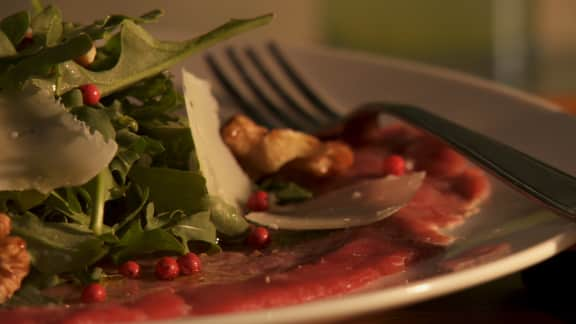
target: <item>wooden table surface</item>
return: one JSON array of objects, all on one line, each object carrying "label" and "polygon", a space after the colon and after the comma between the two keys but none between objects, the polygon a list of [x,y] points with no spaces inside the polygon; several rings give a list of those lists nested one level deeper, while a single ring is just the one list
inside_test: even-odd
[{"label": "wooden table surface", "polygon": [[[561,279],[566,280],[566,285],[551,283],[551,289],[555,293],[542,293],[527,288],[522,281],[522,273],[519,272],[482,285],[449,295],[395,310],[379,312],[344,319],[334,322],[338,324],[351,323],[373,324],[380,323],[393,324],[440,323],[444,324],[459,323],[482,323],[486,324],[503,323],[513,324],[540,323],[576,323],[576,304],[575,291],[570,289],[576,286],[576,276]],[[552,100],[563,107],[568,112],[576,114],[576,98],[566,97],[553,97]],[[563,252],[563,256],[570,254],[571,269],[576,273],[576,246],[569,251]],[[567,292],[571,297],[565,296]],[[555,272],[552,276],[557,277]]]}]

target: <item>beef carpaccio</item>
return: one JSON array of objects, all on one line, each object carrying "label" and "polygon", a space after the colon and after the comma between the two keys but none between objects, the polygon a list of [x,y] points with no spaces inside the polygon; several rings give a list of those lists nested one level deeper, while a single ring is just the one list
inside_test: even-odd
[{"label": "beef carpaccio", "polygon": [[[64,297],[66,306],[6,309],[0,311],[3,321],[14,323],[73,323],[138,321],[238,312],[297,304],[356,291],[388,275],[404,271],[410,266],[442,251],[454,239],[444,231],[460,224],[478,210],[479,204],[489,196],[490,186],[484,173],[436,139],[403,125],[375,129],[349,140],[353,145],[356,158],[353,167],[344,174],[318,184],[316,189],[322,191],[332,187],[341,186],[361,178],[384,176],[381,165],[382,158],[397,153],[410,162],[410,170],[424,170],[428,176],[412,201],[393,216],[370,226],[320,233],[313,233],[291,243],[282,245],[274,244],[261,251],[229,251],[202,257],[203,269],[200,273],[170,281],[153,280],[153,273],[144,271],[140,279],[121,279],[107,281],[108,301],[100,304],[88,305],[79,304],[79,293],[76,289],[59,288],[45,293]],[[283,233],[272,231],[272,238],[281,237]]]}]

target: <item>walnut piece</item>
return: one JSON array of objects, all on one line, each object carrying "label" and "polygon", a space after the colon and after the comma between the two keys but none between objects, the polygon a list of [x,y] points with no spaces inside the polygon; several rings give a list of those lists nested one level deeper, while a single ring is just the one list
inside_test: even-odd
[{"label": "walnut piece", "polygon": [[287,172],[292,173],[298,172],[307,175],[312,175],[316,177],[323,177],[333,175],[342,174],[351,167],[354,162],[354,153],[348,145],[342,142],[336,141],[330,141],[324,143],[315,153],[307,157],[296,159],[289,163],[285,168]]},{"label": "walnut piece", "polygon": [[5,213],[0,213],[0,304],[6,302],[20,287],[22,281],[29,272],[30,264],[30,256],[27,251],[25,241],[19,237],[13,236],[8,236],[10,229],[10,219]]},{"label": "walnut piece", "polygon": [[223,139],[246,171],[254,178],[275,173],[284,168],[292,174],[297,173],[301,175],[320,177],[336,174],[343,172],[352,166],[354,159],[354,154],[348,145],[341,142],[323,142],[313,136],[290,129],[276,129],[270,130],[258,125],[246,116],[236,115],[223,127],[222,132]]},{"label": "walnut piece", "polygon": [[9,217],[3,213],[0,213],[0,239],[4,237],[8,236],[11,230],[11,222]]},{"label": "walnut piece", "polygon": [[306,134],[289,129],[275,129],[270,131],[262,137],[260,142],[254,148],[252,152],[253,162],[258,170],[265,174],[270,174],[276,172],[287,163],[299,158],[306,158],[314,154],[321,149],[321,142],[314,137]]},{"label": "walnut piece", "polygon": [[242,159],[248,158],[254,146],[258,144],[263,136],[269,131],[265,128],[260,126],[244,115],[236,115],[228,121],[221,131],[224,142],[228,145],[231,150],[236,157]]}]

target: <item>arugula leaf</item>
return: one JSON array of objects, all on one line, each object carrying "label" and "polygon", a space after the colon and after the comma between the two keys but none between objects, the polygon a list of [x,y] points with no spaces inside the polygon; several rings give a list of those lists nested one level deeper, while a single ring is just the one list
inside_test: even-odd
[{"label": "arugula leaf", "polygon": [[190,160],[194,160],[194,144],[190,133],[190,129],[186,127],[158,127],[149,129],[144,132],[151,137],[163,143],[166,150],[154,158],[154,165],[182,170],[189,170],[198,171],[197,162]]},{"label": "arugula leaf", "polygon": [[[86,200],[86,196],[89,200],[87,202],[89,207],[92,203],[91,198],[88,193],[84,188],[80,187],[75,188],[73,187],[69,187],[65,188],[62,188],[66,195],[65,194],[66,199],[65,200],[68,206],[70,211],[74,212],[76,214],[83,214],[84,208],[83,210],[83,205],[78,197],[81,196]],[[82,224],[86,224],[87,223],[79,222]]]},{"label": "arugula leaf", "polygon": [[118,61],[120,55],[121,49],[121,44],[120,33],[116,33],[108,38],[104,45],[98,48],[94,62],[90,66],[90,71],[102,71],[110,69],[114,67]]},{"label": "arugula leaf", "polygon": [[198,172],[178,170],[169,168],[147,167],[134,166],[128,176],[131,180],[144,188],[150,188],[150,199],[154,204],[158,212],[163,212],[177,210],[181,210],[187,214],[192,214],[206,209],[204,198],[207,195],[204,178]]},{"label": "arugula leaf", "polygon": [[112,261],[116,264],[119,264],[134,257],[141,256],[148,254],[159,252],[178,254],[182,254],[185,250],[181,243],[171,234],[164,229],[158,228],[153,230],[145,231],[143,230],[139,220],[135,220],[130,226],[126,232],[122,236],[111,256]]},{"label": "arugula leaf", "polygon": [[4,18],[0,21],[0,28],[10,40],[14,47],[18,45],[21,42],[25,35],[29,26],[30,22],[29,14],[25,11],[22,11],[11,15]]},{"label": "arugula leaf", "polygon": [[313,193],[310,191],[292,182],[279,181],[273,178],[269,178],[260,183],[259,187],[263,190],[268,191],[274,193],[278,204],[285,204],[299,202],[313,198]]},{"label": "arugula leaf", "polygon": [[143,128],[150,128],[157,127],[166,123],[177,121],[177,117],[174,116],[174,112],[182,108],[183,100],[182,96],[176,89],[171,79],[163,73],[137,83],[125,90],[114,94],[111,98],[122,98],[123,110],[129,115],[143,125]]},{"label": "arugula leaf", "polygon": [[30,212],[16,215],[10,215],[13,227],[13,233],[25,239],[27,243],[27,247],[32,257],[32,263],[37,270],[43,273],[55,274],[59,273],[79,271],[92,264],[101,258],[108,252],[108,248],[105,246],[104,242],[90,232],[80,227],[62,223],[43,222]]},{"label": "arugula leaf", "polygon": [[82,225],[89,225],[90,219],[88,215],[86,215],[78,198],[78,195],[82,195],[87,204],[92,205],[91,196],[81,188],[62,188],[64,189],[55,190],[51,192],[49,197],[46,202],[45,211],[47,215],[51,210],[63,214],[71,220]]},{"label": "arugula leaf", "polygon": [[177,92],[171,79],[166,73],[160,73],[151,77],[138,82],[130,86],[130,87],[117,92],[112,95],[113,98],[124,98],[131,97],[137,99],[143,103],[137,106],[134,112],[143,108],[147,109],[147,104],[157,102],[156,98],[159,96],[164,96],[168,93],[175,93]]},{"label": "arugula leaf", "polygon": [[[61,44],[51,47],[43,49],[34,55],[29,56],[19,61],[16,65],[3,75],[3,87],[21,87],[25,81],[35,76],[43,78],[50,77],[53,72],[53,67],[57,64],[73,59],[82,55],[88,51],[92,46],[92,40],[86,35],[81,35]],[[46,90],[51,90],[54,85],[54,80],[31,80],[31,82],[40,86]]]},{"label": "arugula leaf", "polygon": [[23,286],[30,286],[42,289],[46,288],[53,287],[63,282],[63,279],[56,275],[57,274],[41,273],[34,269],[32,269],[23,281]]},{"label": "arugula leaf", "polygon": [[105,107],[105,110],[108,114],[115,129],[120,130],[126,129],[132,132],[138,132],[140,127],[138,123],[135,119],[128,115],[124,113],[123,105],[120,101],[114,100],[109,106]]},{"label": "arugula leaf", "polygon": [[210,212],[204,211],[185,217],[169,229],[176,236],[182,239],[183,242],[187,243],[190,241],[201,241],[209,243],[212,245],[217,245],[216,234],[216,229],[211,220]]},{"label": "arugula leaf", "polygon": [[0,191],[0,210],[5,212],[10,209],[9,203],[15,203],[17,208],[20,210],[27,210],[44,202],[47,197],[47,195],[34,190],[26,190],[22,191]]},{"label": "arugula leaf", "polygon": [[130,20],[123,21],[120,34],[121,42],[121,53],[117,63],[113,68],[103,71],[90,71],[72,61],[62,63],[62,74],[61,79],[57,86],[56,95],[60,95],[83,84],[92,83],[99,87],[103,97],[142,80],[162,72],[191,54],[237,34],[267,23],[273,18],[271,14],[250,19],[244,20],[233,20],[205,34],[188,41],[180,42],[165,42],[155,39],[143,29]]},{"label": "arugula leaf", "polygon": [[42,11],[44,7],[41,0],[31,0],[31,3],[32,11],[34,15],[38,15]]},{"label": "arugula leaf", "polygon": [[89,126],[92,131],[97,131],[101,133],[106,141],[113,139],[116,137],[115,129],[108,115],[104,110],[100,109],[93,108],[88,106],[77,106],[69,111],[74,115],[80,120],[84,122]]},{"label": "arugula leaf", "polygon": [[210,197],[207,204],[209,205],[211,221],[213,222],[218,232],[231,237],[240,235],[248,229],[249,225],[238,209],[226,203],[222,200],[216,197]]},{"label": "arugula leaf", "polygon": [[60,42],[63,30],[62,21],[62,13],[57,7],[50,5],[43,8],[43,10],[32,18],[31,27],[34,32],[33,37],[34,41],[48,47],[54,46]]},{"label": "arugula leaf", "polygon": [[46,295],[42,293],[41,289],[32,284],[24,284],[21,288],[17,290],[15,294],[7,301],[6,306],[12,307],[25,306],[29,307],[32,306],[38,306],[50,304],[58,304],[59,300],[55,298]]},{"label": "arugula leaf", "polygon": [[[128,206],[128,213],[122,217],[120,222],[119,222],[114,226],[115,230],[120,231],[128,224],[138,217],[142,210],[146,207],[146,217],[148,217],[149,210],[149,206],[154,204],[148,202],[149,198],[149,189],[141,190],[137,185],[133,185],[132,188],[136,189],[133,191],[129,191],[127,195],[128,197],[126,203],[127,208]],[[132,209],[129,207],[134,204],[130,201],[133,196],[139,196],[135,199],[140,202]],[[136,194],[131,195],[129,194],[133,192]],[[149,227],[145,229],[150,229]],[[153,207],[152,212],[153,214]]]},{"label": "arugula leaf", "polygon": [[155,213],[154,203],[150,202],[146,207],[145,217],[146,223],[145,228],[148,230],[167,227],[171,224],[175,223],[186,216],[181,210],[175,210],[171,212]]},{"label": "arugula leaf", "polygon": [[98,282],[102,281],[107,275],[104,270],[100,267],[95,267],[91,269],[85,269],[76,272],[72,274],[73,282],[82,285],[86,285],[91,283]]},{"label": "arugula leaf", "polygon": [[280,204],[299,202],[313,198],[312,192],[294,183],[290,182],[283,188],[275,192],[275,196]]},{"label": "arugula leaf", "polygon": [[13,56],[17,54],[16,50],[7,35],[1,30],[0,31],[0,58],[9,57]]},{"label": "arugula leaf", "polygon": [[82,93],[80,89],[74,89],[64,94],[61,98],[62,102],[66,107],[70,108],[74,108],[79,107],[83,105],[83,97]]},{"label": "arugula leaf", "polygon": [[106,38],[125,21],[129,20],[137,24],[149,23],[157,21],[159,17],[163,15],[163,10],[153,10],[138,17],[133,17],[122,15],[110,15],[89,25],[71,29],[64,35],[69,38],[83,33],[89,35],[94,40]]},{"label": "arugula leaf", "polygon": [[119,149],[115,157],[110,164],[109,167],[115,178],[120,184],[124,184],[129,171],[134,163],[139,160],[145,155],[152,156],[159,154],[164,151],[164,147],[161,142],[145,136],[138,135],[125,129],[118,131],[116,140],[119,145]]}]

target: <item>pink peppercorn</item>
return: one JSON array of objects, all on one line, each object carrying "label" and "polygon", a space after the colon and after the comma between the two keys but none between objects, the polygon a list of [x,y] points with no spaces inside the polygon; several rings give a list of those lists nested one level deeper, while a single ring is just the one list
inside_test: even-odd
[{"label": "pink peppercorn", "polygon": [[129,278],[138,278],[140,275],[140,266],[137,262],[133,261],[126,261],[120,266],[119,271],[124,277]]},{"label": "pink peppercorn", "polygon": [[177,261],[180,268],[180,273],[183,275],[188,275],[200,272],[201,270],[201,261],[199,257],[194,253],[188,253],[184,255],[180,257],[179,257]]},{"label": "pink peppercorn", "polygon": [[383,171],[386,174],[394,175],[399,176],[404,174],[406,166],[405,165],[405,161],[403,157],[399,155],[391,155],[387,157],[383,161],[382,165]]},{"label": "pink peppercorn", "polygon": [[180,269],[178,263],[176,259],[172,257],[162,257],[156,264],[155,270],[155,274],[158,279],[165,280],[172,280],[176,278],[180,273]]},{"label": "pink peppercorn", "polygon": [[255,191],[249,198],[247,204],[247,208],[251,211],[265,211],[269,209],[269,194],[265,191],[258,190],[260,191]]},{"label": "pink peppercorn", "polygon": [[89,105],[95,105],[100,102],[101,94],[99,89],[96,85],[92,84],[86,84],[79,87],[81,91],[83,96],[83,100],[84,104]]},{"label": "pink peppercorn", "polygon": [[92,283],[88,285],[83,289],[81,298],[83,303],[96,303],[105,301],[107,297],[106,289],[101,284],[97,283]]},{"label": "pink peppercorn", "polygon": [[252,228],[249,234],[246,239],[246,244],[251,247],[255,249],[261,249],[267,247],[271,240],[269,232],[267,228],[258,226]]}]

